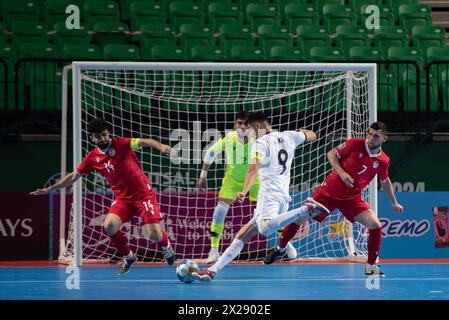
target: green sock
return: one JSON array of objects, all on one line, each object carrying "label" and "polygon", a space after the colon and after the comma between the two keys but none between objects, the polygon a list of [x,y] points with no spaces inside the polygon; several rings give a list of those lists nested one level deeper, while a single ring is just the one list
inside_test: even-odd
[{"label": "green sock", "polygon": [[212,222],[211,227],[211,247],[216,248],[218,248],[221,237],[224,227],[224,223],[218,223]]}]

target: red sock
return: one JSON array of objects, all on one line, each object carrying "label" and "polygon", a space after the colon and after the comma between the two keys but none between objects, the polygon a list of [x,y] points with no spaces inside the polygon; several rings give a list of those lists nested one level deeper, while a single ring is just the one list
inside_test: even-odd
[{"label": "red sock", "polygon": [[114,243],[116,248],[124,255],[128,255],[131,251],[128,245],[128,242],[121,230],[118,230],[114,235],[110,236],[110,237]]},{"label": "red sock", "polygon": [[295,223],[291,223],[285,227],[284,228],[281,235],[279,245],[280,248],[284,248],[286,247],[288,242],[292,239],[299,229],[300,226],[299,225]]},{"label": "red sock", "polygon": [[375,264],[376,261],[378,257],[381,246],[382,237],[382,233],[381,228],[376,228],[378,229],[373,229],[369,230],[368,245],[368,263],[371,264]]},{"label": "red sock", "polygon": [[169,241],[167,235],[165,231],[162,231],[162,240],[157,244],[163,247],[168,247],[169,243]]}]

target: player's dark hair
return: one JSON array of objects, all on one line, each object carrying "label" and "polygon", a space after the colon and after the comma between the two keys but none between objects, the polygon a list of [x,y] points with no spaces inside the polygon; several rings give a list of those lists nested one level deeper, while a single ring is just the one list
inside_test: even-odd
[{"label": "player's dark hair", "polygon": [[268,122],[270,125],[270,120],[269,122],[268,118],[264,112],[260,111],[255,111],[257,112],[251,112],[248,116],[247,123],[249,124],[253,124],[257,122],[261,123],[264,122]]},{"label": "player's dark hair", "polygon": [[249,113],[247,111],[241,110],[243,111],[238,112],[235,117],[235,121],[237,120],[241,120],[246,122],[248,118]]},{"label": "player's dark hair", "polygon": [[104,119],[100,118],[95,118],[88,123],[87,129],[89,134],[92,134],[96,133],[101,134],[104,130],[108,129],[110,133],[112,128],[111,124]]},{"label": "player's dark hair", "polygon": [[370,125],[371,130],[372,129],[375,130],[379,130],[383,131],[384,134],[386,134],[388,133],[388,129],[386,124],[382,122],[375,122]]}]

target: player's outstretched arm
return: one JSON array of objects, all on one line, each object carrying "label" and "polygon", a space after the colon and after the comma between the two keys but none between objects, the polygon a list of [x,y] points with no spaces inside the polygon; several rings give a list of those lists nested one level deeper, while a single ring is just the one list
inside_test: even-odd
[{"label": "player's outstretched arm", "polygon": [[353,186],[354,180],[340,165],[336,150],[334,149],[333,149],[327,153],[327,156],[328,160],[332,167],[339,175],[342,180],[348,187],[352,188]]},{"label": "player's outstretched arm", "polygon": [[243,202],[246,195],[249,191],[253,185],[257,177],[260,166],[260,159],[256,158],[253,158],[250,163],[246,176],[242,191],[241,192],[237,194],[237,200],[241,202]]},{"label": "player's outstretched arm", "polygon": [[399,213],[403,213],[403,208],[398,202],[394,194],[393,187],[390,179],[389,178],[384,181],[381,181],[381,184],[382,188],[386,193],[390,200],[395,212]]},{"label": "player's outstretched arm", "polygon": [[145,139],[142,138],[138,139],[138,146],[141,147],[151,147],[157,149],[162,153],[168,155],[170,155],[172,151],[172,148],[169,146],[161,143],[153,139],[149,138]]},{"label": "player's outstretched arm", "polygon": [[58,190],[59,189],[64,188],[72,184],[78,179],[81,177],[81,174],[75,171],[67,175],[56,183],[49,187],[41,189],[37,189],[36,191],[30,192],[30,195],[41,195],[46,194],[54,190]]},{"label": "player's outstretched arm", "polygon": [[205,163],[203,163],[202,172],[201,170],[200,176],[197,182],[197,186],[199,189],[203,189],[204,188],[207,177],[207,172],[210,166],[209,164]]},{"label": "player's outstretched arm", "polygon": [[314,131],[302,128],[297,131],[300,131],[304,133],[306,137],[306,142],[311,142],[316,140],[317,138],[317,136],[315,132]]}]

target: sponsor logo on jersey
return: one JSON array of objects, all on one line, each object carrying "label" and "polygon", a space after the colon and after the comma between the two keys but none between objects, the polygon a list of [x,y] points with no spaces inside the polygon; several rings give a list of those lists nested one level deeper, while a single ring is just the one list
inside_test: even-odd
[{"label": "sponsor logo on jersey", "polygon": [[99,157],[96,157],[96,162],[99,163],[100,161]]},{"label": "sponsor logo on jersey", "polygon": [[374,169],[378,168],[379,164],[379,162],[378,161],[374,161],[373,163],[373,167]]},{"label": "sponsor logo on jersey", "polygon": [[359,158],[362,158],[363,157],[363,153],[359,153]]},{"label": "sponsor logo on jersey", "polygon": [[114,157],[116,153],[115,149],[111,147],[108,151],[109,152],[107,152],[109,156]]}]

